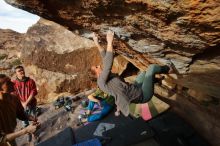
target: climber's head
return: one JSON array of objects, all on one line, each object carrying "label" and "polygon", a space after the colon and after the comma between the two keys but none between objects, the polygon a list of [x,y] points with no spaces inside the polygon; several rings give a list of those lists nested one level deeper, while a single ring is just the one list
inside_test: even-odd
[{"label": "climber's head", "polygon": [[93,73],[96,77],[97,78],[98,78],[102,71],[101,65],[96,65],[98,66],[92,66],[91,69],[92,75]]}]

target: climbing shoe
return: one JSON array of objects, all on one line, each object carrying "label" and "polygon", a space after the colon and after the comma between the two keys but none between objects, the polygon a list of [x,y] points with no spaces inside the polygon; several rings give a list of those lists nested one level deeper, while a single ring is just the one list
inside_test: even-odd
[{"label": "climbing shoe", "polygon": [[170,68],[169,69],[168,73],[171,74],[175,74],[173,73],[178,74],[179,74],[179,73],[172,61],[169,59],[166,61],[166,65]]},{"label": "climbing shoe", "polygon": [[155,77],[154,79],[154,83],[159,83],[157,84],[162,85],[162,81],[166,78],[163,76],[162,76],[158,78]]}]

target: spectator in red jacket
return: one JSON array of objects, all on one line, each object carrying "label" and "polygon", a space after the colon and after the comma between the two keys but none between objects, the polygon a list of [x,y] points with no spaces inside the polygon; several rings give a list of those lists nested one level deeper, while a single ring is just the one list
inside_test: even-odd
[{"label": "spectator in red jacket", "polygon": [[[16,80],[13,81],[14,83],[15,94],[18,96],[20,100],[22,105],[24,108],[27,115],[31,115],[35,117],[36,117],[36,107],[37,101],[35,97],[37,95],[37,91],[35,81],[32,79],[28,77],[26,77],[25,72],[23,66],[17,66],[15,69],[16,76]],[[24,128],[25,126],[26,128],[29,124],[29,121],[23,121]],[[29,137],[29,141],[31,141],[31,137]]]},{"label": "spectator in red jacket", "polygon": [[[15,139],[23,135],[35,132],[39,124],[37,123],[37,119],[31,116],[27,116],[25,113],[23,108],[19,100],[15,95],[11,94],[13,90],[13,84],[10,79],[6,75],[2,74],[0,74],[0,146],[6,146],[10,145],[12,146],[16,146]],[[16,118],[20,119],[21,120],[30,120],[34,122],[22,130],[20,130],[14,131],[16,127],[17,123]]]}]

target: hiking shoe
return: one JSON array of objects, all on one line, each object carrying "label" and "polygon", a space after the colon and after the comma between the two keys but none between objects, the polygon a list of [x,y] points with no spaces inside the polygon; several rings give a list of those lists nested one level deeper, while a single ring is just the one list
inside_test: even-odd
[{"label": "hiking shoe", "polygon": [[42,109],[40,107],[36,107],[36,114],[35,114],[37,117],[41,115],[42,113]]},{"label": "hiking shoe", "polygon": [[72,101],[70,97],[67,97],[63,100],[65,100],[64,107],[66,111],[71,111],[73,107],[72,106]]},{"label": "hiking shoe", "polygon": [[67,112],[71,111],[72,110],[72,106],[70,105],[65,105],[64,107]]},{"label": "hiking shoe", "polygon": [[55,109],[57,109],[63,106],[65,102],[64,103],[64,98],[62,97],[60,98],[58,98],[54,103]]},{"label": "hiking shoe", "polygon": [[64,100],[64,106],[67,105],[72,105],[72,101],[70,97],[66,97]]}]

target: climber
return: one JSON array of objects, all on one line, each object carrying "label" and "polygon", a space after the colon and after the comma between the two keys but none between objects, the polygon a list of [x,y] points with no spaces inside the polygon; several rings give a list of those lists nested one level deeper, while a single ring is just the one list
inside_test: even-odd
[{"label": "climber", "polygon": [[[30,78],[25,76],[25,72],[23,66],[17,66],[16,68],[15,66],[16,79],[12,82],[14,82],[14,88],[15,92],[14,92],[19,98],[21,102],[23,107],[25,110],[26,114],[31,115],[36,117],[36,107],[37,101],[35,97],[37,95],[37,91],[35,82],[34,80]],[[27,120],[25,121],[23,121],[23,126],[26,127],[29,125],[29,121]],[[32,136],[30,135],[28,138],[29,143],[32,139]],[[35,139],[38,137],[34,137]]]},{"label": "climber", "polygon": [[108,31],[106,36],[107,42],[107,50],[104,50],[99,43],[98,38],[98,37],[94,32],[93,35],[93,40],[99,51],[103,61],[103,67],[102,69],[100,65],[98,66],[92,66],[91,68],[91,72],[96,76],[98,85],[101,90],[115,97],[115,102],[117,106],[117,110],[115,113],[116,116],[120,114],[120,110],[125,116],[129,116],[129,104],[132,103],[144,103],[149,101],[152,97],[154,93],[154,82],[155,74],[164,73],[170,73],[172,70],[172,65],[168,66],[166,65],[162,66],[156,65],[158,64],[153,64],[149,66],[147,71],[145,71],[138,75],[136,79],[134,84],[129,84],[121,80],[119,77],[112,74],[111,71],[112,66],[113,62],[113,43],[114,33],[110,31]]},{"label": "climber", "polygon": [[[101,119],[105,116],[110,113],[114,106],[114,97],[105,93],[98,88],[97,87],[96,91],[88,96],[89,102],[87,109],[86,115],[89,117],[85,117],[82,119],[81,120],[83,123],[88,122],[86,121],[91,122],[96,121]],[[97,103],[101,108],[102,106],[102,108],[101,112],[93,114],[92,113],[92,112],[94,108],[95,103]]]},{"label": "climber", "polygon": [[[35,132],[39,124],[36,119],[32,116],[28,116],[26,115],[22,106],[19,100],[15,95],[11,94],[13,90],[13,84],[10,79],[6,75],[2,74],[0,74],[0,122],[0,145],[3,146],[11,145],[14,146],[16,145],[15,140],[16,138],[26,134]],[[25,128],[21,130],[14,132],[14,130],[16,127],[16,118],[20,119],[21,120],[28,120],[33,121],[33,124],[32,124]]]}]

